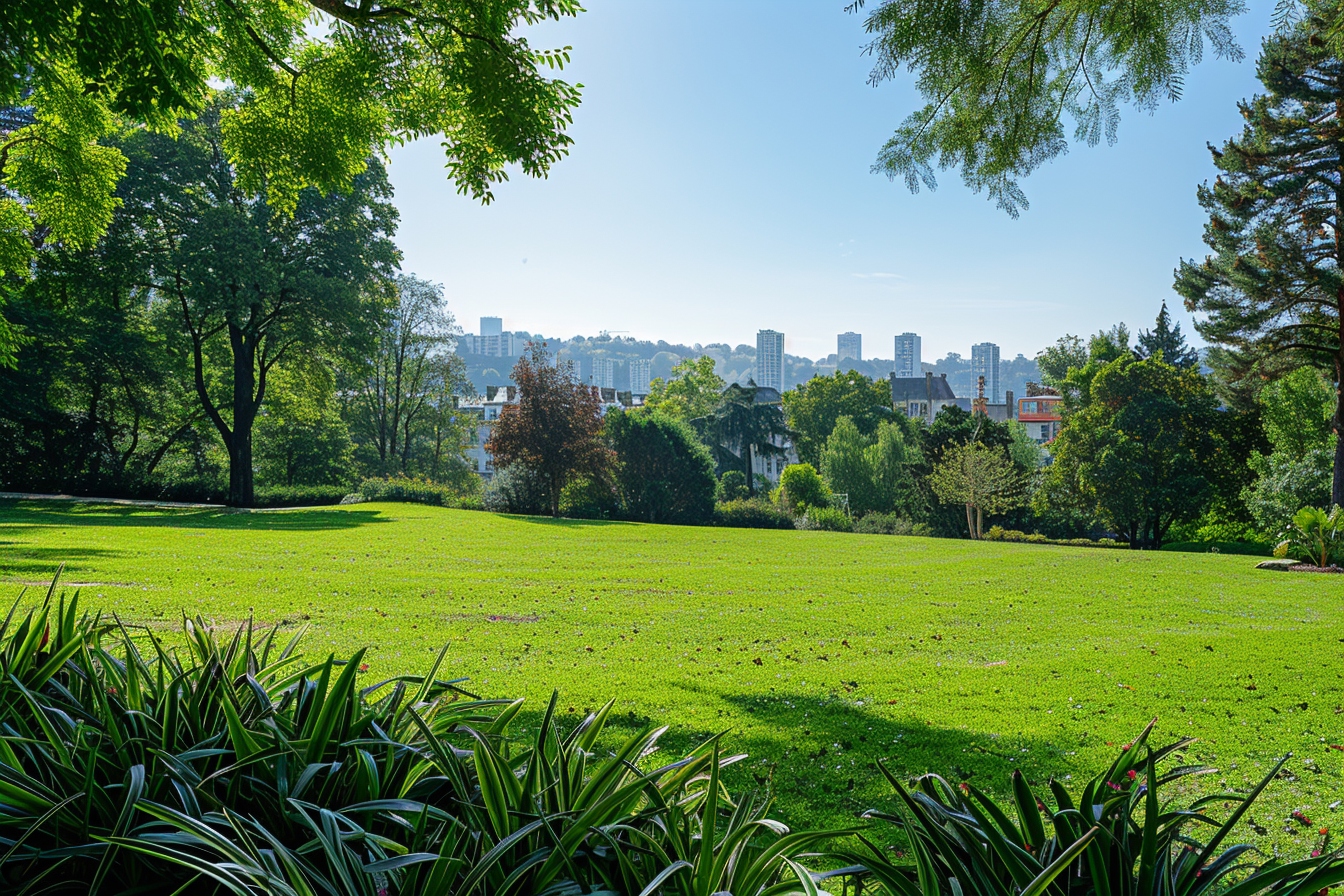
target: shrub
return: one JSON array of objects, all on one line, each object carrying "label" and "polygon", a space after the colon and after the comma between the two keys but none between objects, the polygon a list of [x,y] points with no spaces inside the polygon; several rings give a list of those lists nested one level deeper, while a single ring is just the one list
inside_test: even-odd
[{"label": "shrub", "polygon": [[716,505],[714,517],[715,525],[739,528],[783,529],[796,529],[793,517],[789,514],[784,512],[764,498],[734,500]]},{"label": "shrub", "polygon": [[688,424],[655,411],[632,413],[614,411],[606,416],[604,434],[616,453],[615,484],[620,497],[620,513],[623,517],[653,523],[702,524],[712,519],[717,484],[714,477],[714,464],[708,450]]},{"label": "shrub", "polygon": [[874,512],[865,515],[854,522],[853,532],[867,534],[898,535],[908,536],[914,533],[915,525],[911,520],[897,513],[882,513]]},{"label": "shrub", "polygon": [[738,470],[729,470],[724,472],[718,483],[716,497],[717,502],[726,502],[749,497],[749,491],[745,474]]},{"label": "shrub", "polygon": [[534,515],[549,513],[549,501],[546,482],[537,472],[519,464],[497,468],[482,498],[484,508],[490,512]]},{"label": "shrub", "polygon": [[617,514],[619,507],[616,493],[612,485],[582,475],[571,480],[562,488],[559,508],[561,517],[575,519],[608,519]]},{"label": "shrub", "polygon": [[1065,544],[1071,546],[1091,547],[1095,546],[1095,542],[1087,538],[1072,538],[1060,542],[1061,544]]},{"label": "shrub", "polygon": [[0,804],[0,887],[6,893],[321,894],[328,896],[640,892],[670,892],[673,882],[697,881],[701,892],[816,892],[800,863],[830,835],[789,830],[766,816],[768,801],[752,793],[730,796],[722,785],[719,738],[712,738],[676,762],[641,770],[663,729],[649,724],[599,750],[615,700],[574,724],[562,723],[555,695],[532,734],[509,731],[523,701],[480,700],[440,677],[446,648],[424,675],[395,677],[364,686],[364,651],[311,664],[298,653],[298,640],[246,625],[231,633],[217,633],[200,618],[187,622],[172,651],[154,635],[78,613],[76,601],[49,596],[41,606],[0,623],[0,772],[5,795]]},{"label": "shrub", "polygon": [[1125,547],[1125,545],[1115,539],[1107,537],[1102,537],[1104,538],[1097,539],[1095,543],[1097,547],[1116,548]]},{"label": "shrub", "polygon": [[1321,568],[1330,566],[1333,560],[1344,553],[1344,510],[1337,506],[1328,511],[1311,507],[1303,507],[1295,513],[1283,539],[1274,550],[1274,555],[1280,557],[1292,556]]},{"label": "shrub", "polygon": [[[1011,805],[1000,806],[969,782],[955,787],[937,775],[924,775],[908,787],[881,765],[898,798],[892,811],[869,810],[865,817],[897,825],[913,858],[896,864],[888,851],[861,837],[862,849],[846,856],[864,867],[863,874],[897,895],[953,893],[969,896],[999,896],[1006,893],[1125,893],[1131,896],[1199,896],[1211,893],[1311,892],[1339,879],[1336,854],[1287,864],[1267,857],[1257,866],[1251,845],[1222,845],[1256,799],[1285,764],[1281,759],[1248,795],[1220,794],[1176,806],[1166,789],[1185,795],[1189,777],[1213,770],[1181,762],[1192,737],[1156,750],[1146,746],[1152,724],[1133,743],[1126,746],[1109,768],[1071,794],[1059,779],[1049,779],[1049,793],[1036,793],[1019,770],[1011,774]],[[1208,813],[1217,804],[1235,807],[1221,823]],[[949,891],[938,885],[954,873],[959,885]]]},{"label": "shrub", "polygon": [[779,490],[779,504],[783,509],[800,515],[805,513],[810,507],[826,507],[830,505],[832,495],[825,482],[812,465],[804,463],[788,465],[781,474]]},{"label": "shrub", "polygon": [[812,530],[838,532],[854,532],[854,522],[848,513],[838,508],[830,507],[809,507],[806,513],[798,522],[797,528]]},{"label": "shrub", "polygon": [[291,507],[341,504],[350,489],[340,486],[269,486],[254,489],[254,507]]},{"label": "shrub", "polygon": [[1000,541],[1004,540],[1005,531],[1001,526],[995,525],[983,534],[984,540],[995,541]]},{"label": "shrub", "polygon": [[1020,540],[1031,544],[1047,544],[1051,543],[1051,540],[1045,536],[1038,533],[1031,533],[1033,534],[1026,535]]},{"label": "shrub", "polygon": [[368,501],[382,501],[416,503],[446,507],[458,507],[464,495],[461,491],[449,486],[423,479],[400,476],[396,477],[364,479],[356,492]]}]

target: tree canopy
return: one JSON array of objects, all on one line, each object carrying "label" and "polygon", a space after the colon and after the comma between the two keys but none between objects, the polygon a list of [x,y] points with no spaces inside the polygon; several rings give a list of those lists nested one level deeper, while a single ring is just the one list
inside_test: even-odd
[{"label": "tree canopy", "polygon": [[795,432],[795,446],[801,461],[817,466],[821,465],[821,453],[841,417],[848,417],[863,437],[872,437],[880,424],[893,418],[891,387],[886,381],[873,379],[853,371],[838,371],[830,376],[816,376],[783,394],[784,409],[790,428]]}]

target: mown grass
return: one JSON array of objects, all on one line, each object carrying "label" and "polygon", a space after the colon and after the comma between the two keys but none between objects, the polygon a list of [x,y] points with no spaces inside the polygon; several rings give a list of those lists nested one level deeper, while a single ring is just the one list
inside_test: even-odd
[{"label": "mown grass", "polygon": [[[449,668],[485,696],[528,696],[537,708],[554,687],[574,713],[614,696],[626,720],[671,723],[670,749],[726,729],[731,747],[752,755],[736,774],[773,780],[780,815],[790,822],[840,825],[889,796],[874,763],[885,757],[898,772],[935,771],[1004,794],[1013,767],[1037,781],[1052,774],[1092,774],[1155,716],[1158,742],[1189,734],[1201,738],[1188,757],[1221,768],[1203,787],[1247,788],[1277,757],[1293,752],[1284,776],[1250,814],[1260,842],[1299,856],[1317,844],[1316,826],[1344,823],[1344,754],[1330,746],[1344,743],[1344,577],[1255,571],[1253,558],[1018,545],[824,533],[682,528],[518,518],[408,505],[356,505],[348,508],[245,514],[0,502],[0,582],[44,584],[60,562],[89,605],[168,631],[185,610],[230,626],[246,618],[310,627],[308,652],[345,651],[371,644],[369,677],[422,669],[450,642]],[[1310,829],[1290,820],[1294,808],[1313,819]]]}]

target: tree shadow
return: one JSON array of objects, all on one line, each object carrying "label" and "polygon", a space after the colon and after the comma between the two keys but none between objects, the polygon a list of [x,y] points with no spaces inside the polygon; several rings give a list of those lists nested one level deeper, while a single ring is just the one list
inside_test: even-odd
[{"label": "tree shadow", "polygon": [[77,526],[242,530],[248,529],[286,531],[354,529],[369,524],[390,522],[379,510],[361,509],[337,510],[280,508],[246,511],[227,509],[179,509],[124,505],[108,505],[18,500],[0,500],[0,536],[31,532],[41,528],[66,528]]},{"label": "tree shadow", "polygon": [[545,516],[500,515],[509,519],[544,526],[563,528],[616,527],[627,527],[639,524],[627,521],[566,518],[557,518]]}]

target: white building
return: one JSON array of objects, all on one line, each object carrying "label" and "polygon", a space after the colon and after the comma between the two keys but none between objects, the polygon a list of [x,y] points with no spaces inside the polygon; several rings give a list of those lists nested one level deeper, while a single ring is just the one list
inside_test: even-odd
[{"label": "white building", "polygon": [[491,457],[485,448],[493,426],[504,406],[518,401],[518,389],[514,386],[488,386],[483,400],[459,405],[459,413],[475,417],[475,423],[469,430],[468,444],[464,454],[475,473],[488,480],[493,476],[494,469]]},{"label": "white building", "polygon": [[651,376],[651,361],[646,359],[637,359],[629,361],[630,391],[634,396],[647,396],[650,390]]},{"label": "white building", "polygon": [[853,332],[846,332],[837,336],[837,361],[851,360],[862,361],[861,335]]},{"label": "white building", "polygon": [[464,334],[457,339],[459,350],[463,353],[505,358],[517,358],[525,349],[525,341],[512,333],[504,332],[502,318],[496,317],[481,317],[480,322],[480,334]]},{"label": "white building", "polygon": [[615,361],[608,358],[594,358],[592,362],[592,376],[589,384],[604,389],[615,389]]},{"label": "white building", "polygon": [[771,388],[783,393],[784,333],[769,329],[758,330],[757,342],[755,384],[761,387]]},{"label": "white building", "polygon": [[921,337],[914,333],[906,332],[895,337],[895,364],[893,373],[896,378],[913,378],[922,376]]},{"label": "white building", "polygon": [[971,346],[971,355],[972,381],[977,383],[979,377],[983,376],[985,385],[985,397],[991,405],[1003,403],[1003,395],[1000,377],[1000,347],[994,343],[985,342]]}]

